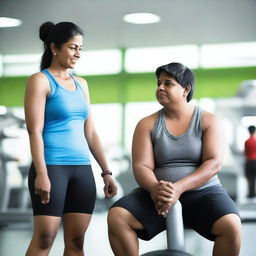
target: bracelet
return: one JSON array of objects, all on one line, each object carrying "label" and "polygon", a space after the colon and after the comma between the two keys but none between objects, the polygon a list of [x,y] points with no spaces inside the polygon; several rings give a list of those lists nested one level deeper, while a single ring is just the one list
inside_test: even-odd
[{"label": "bracelet", "polygon": [[101,173],[101,175],[103,178],[104,176],[110,174],[108,175],[112,175],[112,172],[108,170],[104,171]]}]

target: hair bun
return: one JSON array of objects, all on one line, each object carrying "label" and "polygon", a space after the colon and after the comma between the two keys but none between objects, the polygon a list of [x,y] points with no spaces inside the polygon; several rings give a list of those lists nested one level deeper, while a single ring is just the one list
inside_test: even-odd
[{"label": "hair bun", "polygon": [[42,24],[39,30],[39,38],[44,42],[46,42],[49,32],[53,29],[55,25],[51,22],[46,22]]}]

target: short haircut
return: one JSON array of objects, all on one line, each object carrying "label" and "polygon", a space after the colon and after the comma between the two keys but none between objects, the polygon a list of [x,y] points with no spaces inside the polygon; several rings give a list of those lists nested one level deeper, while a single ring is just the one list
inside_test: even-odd
[{"label": "short haircut", "polygon": [[159,77],[162,71],[166,73],[172,77],[184,88],[186,88],[189,84],[191,88],[191,89],[187,97],[187,102],[188,102],[192,99],[194,90],[195,77],[193,73],[189,68],[184,65],[180,63],[174,62],[158,67],[155,72],[156,77],[159,78]]}]

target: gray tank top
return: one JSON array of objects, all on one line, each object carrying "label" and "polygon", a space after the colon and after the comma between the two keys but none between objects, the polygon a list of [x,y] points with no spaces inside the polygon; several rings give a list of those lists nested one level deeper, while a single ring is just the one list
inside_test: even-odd
[{"label": "gray tank top", "polygon": [[[176,136],[173,135],[167,130],[166,123],[165,111],[163,107],[158,113],[158,116],[151,133],[151,137],[154,150],[155,168],[154,172],[158,180],[167,180],[173,182],[175,182],[192,173],[202,162],[202,130],[201,125],[202,109],[196,105],[188,128],[182,135]],[[217,175],[215,175],[204,184],[196,189],[196,190],[215,185],[221,185]]]}]

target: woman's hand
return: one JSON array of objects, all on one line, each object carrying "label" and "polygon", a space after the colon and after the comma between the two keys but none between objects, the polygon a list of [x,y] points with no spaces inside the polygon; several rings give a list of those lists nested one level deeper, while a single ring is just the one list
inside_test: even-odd
[{"label": "woman's hand", "polygon": [[159,181],[157,185],[151,190],[151,197],[155,204],[155,207],[158,213],[159,214],[164,216],[165,217],[167,216],[168,212],[170,209],[179,198],[180,194],[173,183],[166,181]]},{"label": "woman's hand", "polygon": [[112,175],[106,174],[108,175],[104,175],[103,180],[105,185],[104,186],[104,190],[103,188],[105,195],[106,198],[110,198],[114,197],[117,193],[117,186],[116,186],[114,181],[111,176]]},{"label": "woman's hand", "polygon": [[37,174],[35,181],[35,194],[40,196],[41,198],[41,203],[44,204],[48,203],[50,199],[50,194],[51,184],[49,179],[47,175],[43,174]]}]

